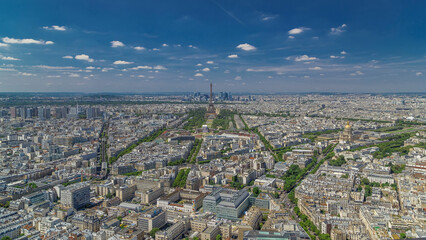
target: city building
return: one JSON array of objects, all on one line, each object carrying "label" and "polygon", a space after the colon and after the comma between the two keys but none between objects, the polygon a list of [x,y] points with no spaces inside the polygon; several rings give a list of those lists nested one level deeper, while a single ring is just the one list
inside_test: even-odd
[{"label": "city building", "polygon": [[208,195],[204,199],[203,203],[204,211],[209,212],[216,213],[216,217],[232,220],[238,220],[244,211],[248,208],[249,204],[249,199],[250,195],[245,189],[239,190],[233,190],[225,188],[220,187],[215,189]]},{"label": "city building", "polygon": [[154,228],[159,228],[163,227],[166,223],[166,213],[160,208],[152,208],[142,214],[138,219],[138,228],[147,232],[151,231]]},{"label": "city building", "polygon": [[77,183],[69,186],[65,189],[61,191],[61,204],[65,206],[71,207],[77,209],[79,209],[89,204],[90,204],[90,187],[88,184],[82,183]]}]

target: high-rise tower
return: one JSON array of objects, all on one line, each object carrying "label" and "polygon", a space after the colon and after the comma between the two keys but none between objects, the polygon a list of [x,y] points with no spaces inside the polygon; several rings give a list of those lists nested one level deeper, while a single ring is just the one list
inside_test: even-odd
[{"label": "high-rise tower", "polygon": [[206,117],[207,118],[215,118],[217,114],[216,111],[216,110],[213,104],[212,86],[212,83],[210,83],[210,93],[209,104],[207,108]]}]

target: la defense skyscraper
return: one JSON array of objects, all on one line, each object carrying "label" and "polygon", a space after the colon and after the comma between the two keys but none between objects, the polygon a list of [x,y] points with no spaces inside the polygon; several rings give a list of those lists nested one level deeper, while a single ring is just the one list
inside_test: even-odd
[{"label": "la defense skyscraper", "polygon": [[206,114],[206,118],[216,118],[217,114],[216,109],[213,104],[212,86],[212,83],[210,83],[210,91],[209,104],[207,108]]}]

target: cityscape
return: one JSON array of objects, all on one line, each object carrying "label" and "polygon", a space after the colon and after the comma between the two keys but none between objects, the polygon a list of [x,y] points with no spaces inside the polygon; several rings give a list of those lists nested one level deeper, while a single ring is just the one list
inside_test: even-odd
[{"label": "cityscape", "polygon": [[[393,1],[376,3],[364,1],[342,3],[328,0],[320,5],[314,1],[303,1],[297,4],[286,1],[163,1],[72,1],[61,4],[52,1],[6,1],[0,12],[0,195],[0,240],[144,240],[231,240],[359,240],[426,239],[426,81],[424,77],[424,34],[412,34],[411,29],[424,27],[426,3]],[[384,29],[373,34],[371,29],[379,26]],[[414,45],[416,52],[400,44]],[[362,20],[357,15],[360,11],[365,12]],[[345,9],[348,14],[336,13]]]}]

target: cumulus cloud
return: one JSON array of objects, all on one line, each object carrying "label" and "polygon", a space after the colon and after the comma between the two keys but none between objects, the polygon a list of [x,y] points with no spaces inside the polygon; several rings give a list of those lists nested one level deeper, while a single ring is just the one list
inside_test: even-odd
[{"label": "cumulus cloud", "polygon": [[322,68],[317,66],[316,67],[312,67],[308,69],[310,70],[321,70]]},{"label": "cumulus cloud", "polygon": [[115,68],[104,68],[100,71],[105,72],[107,72],[114,69]]},{"label": "cumulus cloud", "polygon": [[8,45],[9,44],[1,43],[0,42],[0,47],[7,47]]},{"label": "cumulus cloud", "polygon": [[159,51],[161,49],[155,48],[153,48],[152,51]]},{"label": "cumulus cloud", "polygon": [[142,78],[146,77],[143,75],[137,75],[137,77]]},{"label": "cumulus cloud", "polygon": [[73,59],[73,56],[64,56],[61,58],[68,59]]},{"label": "cumulus cloud", "polygon": [[167,68],[161,65],[157,65],[152,68],[155,70],[167,70]]},{"label": "cumulus cloud", "polygon": [[29,73],[23,72],[18,73],[23,76],[36,76],[36,74]]},{"label": "cumulus cloud", "polygon": [[211,71],[210,70],[210,68],[209,68],[205,67],[207,68],[202,69],[202,71],[207,72]]},{"label": "cumulus cloud", "polygon": [[422,76],[424,74],[421,72],[416,72],[416,76]]},{"label": "cumulus cloud", "polygon": [[76,55],[75,58],[76,60],[80,60],[85,61],[92,62],[95,60],[91,58],[87,55],[85,54],[79,54],[81,55]]},{"label": "cumulus cloud", "polygon": [[344,55],[348,53],[345,51],[341,51],[340,55],[341,54]]},{"label": "cumulus cloud", "polygon": [[330,33],[333,35],[338,35],[346,31],[347,26],[346,24],[342,24],[342,25],[335,28],[331,28],[331,29]]},{"label": "cumulus cloud", "polygon": [[0,58],[3,60],[14,61],[19,61],[20,59],[8,56],[6,56],[8,57],[4,56]]},{"label": "cumulus cloud", "polygon": [[288,34],[293,35],[295,35],[303,33],[305,31],[310,30],[310,28],[302,27],[298,27],[300,28],[295,28],[288,31]]},{"label": "cumulus cloud", "polygon": [[0,71],[18,71],[16,69],[10,68],[0,68]]},{"label": "cumulus cloud", "polygon": [[295,59],[296,62],[304,61],[308,61],[317,60],[319,59],[315,57],[310,57],[307,55],[300,55],[302,56],[297,56]]},{"label": "cumulus cloud", "polygon": [[59,78],[62,76],[58,75],[48,75],[47,78]]},{"label": "cumulus cloud", "polygon": [[134,49],[139,51],[144,50],[145,50],[145,48],[141,46],[138,46],[134,47]]},{"label": "cumulus cloud", "polygon": [[130,62],[121,60],[117,60],[116,62],[115,60],[113,64],[118,65],[125,65],[134,63],[135,62]]},{"label": "cumulus cloud", "polygon": [[123,42],[119,41],[111,41],[111,47],[115,48],[120,47],[124,47],[125,45]]},{"label": "cumulus cloud", "polygon": [[61,26],[53,25],[51,27],[45,26],[44,25],[43,29],[48,30],[64,31],[66,31],[66,27],[65,26]]},{"label": "cumulus cloud", "polygon": [[80,75],[75,73],[73,73],[69,75],[69,77],[76,78],[80,77]]},{"label": "cumulus cloud", "polygon": [[193,76],[198,77],[202,77],[205,76],[201,73],[197,73]]},{"label": "cumulus cloud", "polygon": [[357,71],[354,73],[349,74],[352,76],[357,76],[364,75],[364,73],[360,71]]},{"label": "cumulus cloud", "polygon": [[203,64],[199,63],[195,66],[203,66],[201,65]]},{"label": "cumulus cloud", "polygon": [[214,61],[208,61],[205,63],[210,64],[214,64]]},{"label": "cumulus cloud", "polygon": [[33,39],[18,39],[6,37],[3,37],[2,40],[4,43],[15,44],[33,44],[46,45],[50,45],[55,43],[52,41],[37,40]]},{"label": "cumulus cloud", "polygon": [[237,76],[233,79],[238,81],[242,80],[242,77],[241,76]]},{"label": "cumulus cloud", "polygon": [[37,65],[33,67],[44,69],[53,70],[62,70],[71,69],[75,69],[75,67],[69,66],[55,66],[41,65]]},{"label": "cumulus cloud", "polygon": [[238,58],[238,55],[236,54],[232,54],[227,57],[229,58]]},{"label": "cumulus cloud", "polygon": [[240,44],[235,48],[241,49],[245,51],[251,51],[256,50],[256,46],[255,48],[254,46],[247,43],[243,43],[245,44]]},{"label": "cumulus cloud", "polygon": [[132,70],[137,70],[144,69],[144,70],[148,69],[152,69],[152,67],[150,66],[136,66],[138,67],[129,68]]},{"label": "cumulus cloud", "polygon": [[289,35],[291,36],[288,36],[289,39],[294,39],[296,37]]},{"label": "cumulus cloud", "polygon": [[169,45],[165,43],[164,44],[163,42],[162,47],[168,47]]},{"label": "cumulus cloud", "polygon": [[330,58],[333,59],[342,59],[346,57],[344,56],[339,56],[331,55]]}]

